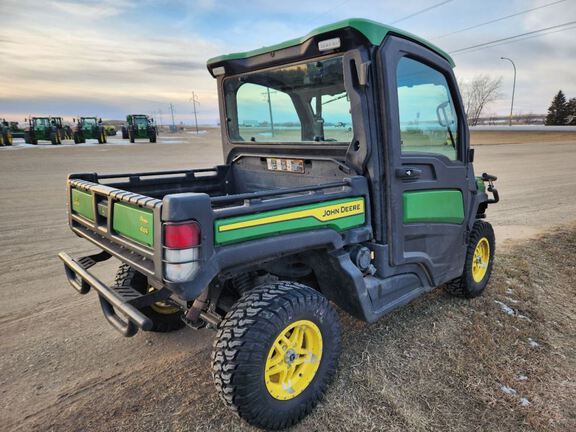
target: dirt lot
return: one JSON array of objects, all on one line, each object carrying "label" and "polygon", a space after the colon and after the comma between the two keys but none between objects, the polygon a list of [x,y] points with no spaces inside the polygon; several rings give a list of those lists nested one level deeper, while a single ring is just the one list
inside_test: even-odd
[{"label": "dirt lot", "polygon": [[[499,255],[494,279],[486,297],[469,302],[456,300],[438,290],[371,326],[343,316],[345,345],[341,371],[326,400],[297,430],[576,430],[573,402],[576,392],[573,379],[576,375],[574,279],[576,275],[574,255],[576,228],[570,224],[576,217],[575,142],[557,142],[476,147],[477,172],[488,171],[498,175],[503,202],[489,210],[504,252]],[[94,295],[79,296],[66,284],[57,254],[61,249],[76,254],[92,251],[88,243],[74,237],[66,226],[64,187],[65,173],[76,171],[121,172],[208,166],[221,161],[217,131],[198,137],[189,134],[162,138],[158,144],[78,146],[0,149],[0,265],[3,270],[0,279],[0,416],[3,430],[139,430],[239,430],[245,427],[220,404],[212,385],[208,367],[212,333],[187,330],[164,336],[142,333],[130,339],[121,338],[103,319]],[[95,270],[106,282],[111,280],[117,263],[107,262]],[[560,224],[564,227],[537,241],[529,237]],[[496,300],[513,308],[508,316]],[[505,394],[502,385],[515,389],[516,394]]]}]

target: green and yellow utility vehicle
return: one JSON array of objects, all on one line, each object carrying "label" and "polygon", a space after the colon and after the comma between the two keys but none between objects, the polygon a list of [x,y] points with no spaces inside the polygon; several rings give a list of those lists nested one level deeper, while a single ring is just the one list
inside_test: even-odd
[{"label": "green and yellow utility vehicle", "polygon": [[24,121],[29,123],[26,129],[24,138],[26,143],[36,145],[41,140],[50,141],[52,145],[57,145],[61,144],[61,139],[60,132],[56,124],[52,121],[50,117],[30,117]]},{"label": "green and yellow utility vehicle", "polygon": [[95,117],[78,117],[78,119],[74,118],[73,122],[77,124],[73,132],[73,139],[76,144],[85,143],[87,139],[96,139],[100,145],[107,142],[107,135],[104,127],[102,124],[102,120]]},{"label": "green and yellow utility vehicle", "polygon": [[117,130],[115,126],[113,125],[104,125],[105,132],[107,136],[116,136],[117,132]]},{"label": "green and yellow utility vehicle", "polygon": [[142,114],[131,114],[126,116],[126,124],[122,126],[122,139],[129,139],[131,143],[134,143],[136,139],[148,139],[151,143],[155,143],[157,138],[157,128],[153,119],[146,115]]},{"label": "green and yellow utility vehicle", "polygon": [[[371,322],[442,284],[454,295],[470,298],[481,295],[490,279],[496,245],[491,225],[484,220],[488,205],[499,200],[492,175],[475,176],[467,123],[450,56],[440,49],[411,34],[367,20],[350,19],[314,30],[304,37],[257,50],[209,59],[208,70],[218,81],[224,164],[213,168],[113,174],[79,173],[68,176],[69,225],[74,233],[92,243],[100,251],[77,259],[61,252],[68,281],[81,294],[96,290],[105,318],[126,337],[140,330],[164,332],[180,329],[210,327],[217,330],[212,359],[213,379],[224,403],[252,425],[267,429],[280,429],[295,424],[314,409],[336,372],[341,346],[340,326],[335,306],[361,320]],[[112,285],[102,281],[88,269],[113,256],[123,262]]]},{"label": "green and yellow utility vehicle", "polygon": [[10,123],[4,119],[0,119],[0,146],[11,146],[13,143],[13,135],[10,127]]}]

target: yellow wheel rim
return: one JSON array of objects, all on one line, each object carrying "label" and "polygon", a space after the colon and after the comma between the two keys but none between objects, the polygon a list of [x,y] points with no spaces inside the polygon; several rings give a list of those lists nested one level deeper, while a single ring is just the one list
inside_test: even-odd
[{"label": "yellow wheel rim", "polygon": [[[167,303],[167,302],[162,301],[158,301],[149,306],[151,307],[150,308],[159,314],[170,315],[177,313],[181,310],[180,309]],[[155,291],[155,288],[151,287],[149,287],[147,292],[151,292]]]},{"label": "yellow wheel rim", "polygon": [[267,389],[271,396],[279,400],[288,400],[297,396],[305,390],[312,381],[320,365],[323,349],[322,335],[317,325],[308,320],[299,320],[289,325],[278,335],[269,351],[265,367],[265,380]]},{"label": "yellow wheel rim", "polygon": [[475,282],[480,283],[486,275],[489,263],[490,257],[490,247],[489,242],[487,238],[483,237],[479,241],[476,246],[472,259],[473,259],[472,266],[472,275]]}]

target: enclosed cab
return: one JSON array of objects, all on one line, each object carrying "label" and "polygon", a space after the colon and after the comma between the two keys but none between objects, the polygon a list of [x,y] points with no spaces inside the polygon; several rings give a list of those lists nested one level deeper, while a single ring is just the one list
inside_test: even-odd
[{"label": "enclosed cab", "polygon": [[85,143],[87,139],[95,139],[99,144],[103,144],[107,142],[107,135],[104,127],[102,124],[102,119],[95,117],[78,117],[78,119],[72,119],[77,124],[73,132],[73,139],[76,144]]},{"label": "enclosed cab", "polygon": [[122,139],[129,139],[131,143],[134,143],[136,139],[147,139],[152,143],[156,142],[157,136],[157,128],[153,119],[146,115],[142,114],[131,114],[126,117],[126,124],[122,126]]},{"label": "enclosed cab", "polygon": [[25,120],[28,124],[26,129],[24,138],[26,143],[36,145],[41,140],[49,141],[53,145],[61,144],[61,139],[60,132],[56,124],[52,121],[50,117],[31,117]]},{"label": "enclosed cab", "polygon": [[[72,231],[96,245],[100,252],[78,259],[61,252],[69,282],[80,294],[96,289],[107,321],[128,337],[140,330],[165,332],[187,327],[218,329],[211,363],[215,382],[223,401],[249,423],[267,429],[280,429],[296,423],[314,408],[335,374],[340,348],[340,325],[333,305],[368,323],[441,284],[452,294],[470,298],[482,294],[490,278],[495,247],[493,228],[484,220],[488,205],[499,201],[491,174],[475,177],[469,133],[450,57],[440,49],[404,31],[366,20],[350,19],[320,28],[299,39],[248,52],[217,57],[208,61],[208,69],[215,78],[219,96],[224,164],[215,168],[142,173],[74,173],[68,180],[69,218]],[[88,268],[113,256],[123,262],[112,285],[104,284]]]}]

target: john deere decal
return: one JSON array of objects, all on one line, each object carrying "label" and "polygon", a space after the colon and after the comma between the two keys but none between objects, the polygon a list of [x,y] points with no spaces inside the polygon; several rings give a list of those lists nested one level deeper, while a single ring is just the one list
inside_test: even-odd
[{"label": "john deere decal", "polygon": [[215,236],[216,244],[220,245],[291,232],[322,228],[331,228],[339,232],[365,223],[365,207],[364,198],[359,197],[332,201],[265,212],[258,214],[218,220],[215,223]]}]

